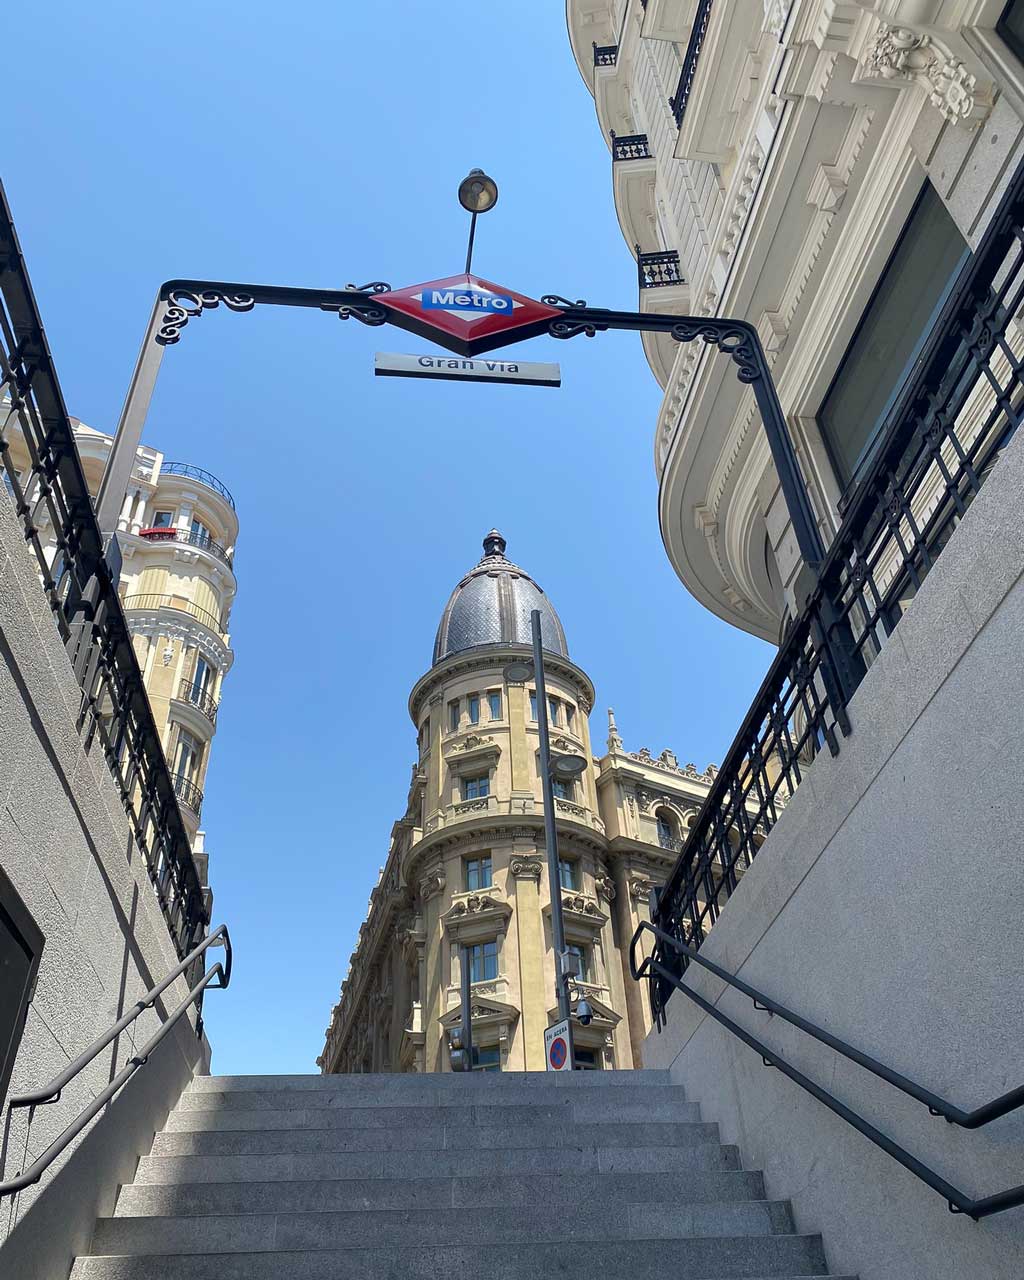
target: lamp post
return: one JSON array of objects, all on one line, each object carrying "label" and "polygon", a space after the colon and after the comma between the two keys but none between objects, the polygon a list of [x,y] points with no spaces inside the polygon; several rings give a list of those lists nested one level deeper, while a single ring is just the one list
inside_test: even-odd
[{"label": "lamp post", "polygon": [[497,202],[498,190],[496,182],[479,168],[473,168],[460,184],[458,191],[458,199],[463,208],[471,213],[471,219],[465,271],[468,276],[471,270],[477,215],[491,210]]},{"label": "lamp post", "polygon": [[570,1057],[572,1057],[570,974],[567,962],[561,894],[561,882],[555,821],[554,780],[570,781],[582,774],[588,762],[581,756],[560,754],[552,757],[550,752],[548,710],[542,641],[540,610],[532,610],[531,615],[533,663],[517,662],[507,665],[504,671],[506,680],[519,683],[533,677],[535,685],[546,851],[550,887],[556,995],[560,1017],[569,1024]]}]

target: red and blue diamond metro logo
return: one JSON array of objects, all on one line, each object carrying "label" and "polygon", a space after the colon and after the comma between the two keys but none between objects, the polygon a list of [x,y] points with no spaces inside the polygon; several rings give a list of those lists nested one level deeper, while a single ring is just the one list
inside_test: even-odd
[{"label": "red and blue diamond metro logo", "polygon": [[551,321],[562,313],[557,309],[473,275],[465,274],[375,295],[372,301],[389,309],[391,322],[461,355],[470,356],[526,339],[545,331]]}]

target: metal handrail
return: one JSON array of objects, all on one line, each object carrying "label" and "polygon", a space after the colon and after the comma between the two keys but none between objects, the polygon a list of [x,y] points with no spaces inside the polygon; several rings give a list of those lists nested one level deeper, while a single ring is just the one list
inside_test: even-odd
[{"label": "metal handrail", "polygon": [[202,712],[211,724],[216,724],[219,703],[213,696],[196,683],[193,678],[185,678],[180,682],[178,696],[180,700],[188,702]]},{"label": "metal handrail", "polygon": [[186,613],[195,618],[220,637],[224,631],[223,622],[203,608],[184,598],[165,594],[147,593],[127,596],[121,601],[125,611],[167,608]]},{"label": "metal handrail", "polygon": [[1024,1204],[1024,1184],[975,1200],[963,1193],[788,1062],[779,1053],[733,1021],[709,1001],[687,986],[652,954],[637,966],[636,946],[644,932],[650,932],[664,945],[704,968],[754,1002],[755,1007],[774,1014],[927,1107],[930,1113],[962,1128],[973,1130],[1024,1106],[1024,1087],[1018,1087],[970,1111],[960,1108],[805,1019],[646,920],[636,930],[630,944],[630,972],[635,981],[650,977],[653,970],[761,1056],[766,1066],[775,1067],[946,1199],[951,1212],[965,1214],[976,1220]]},{"label": "metal handrail", "polygon": [[186,477],[196,480],[212,490],[225,499],[234,512],[235,502],[227,487],[215,476],[206,470],[189,464],[173,462],[163,464],[160,469],[161,476],[173,475]]},{"label": "metal handrail", "polygon": [[195,813],[197,817],[201,814],[203,799],[203,792],[195,782],[183,775],[173,774],[172,779],[175,795]]},{"label": "metal handrail", "polygon": [[187,544],[208,551],[230,567],[232,566],[232,557],[227,548],[213,539],[208,533],[190,529],[181,529],[174,527],[152,527],[139,530],[139,536],[149,542],[174,542]]},{"label": "metal handrail", "polygon": [[[191,1006],[199,1000],[206,988],[225,989],[229,985],[232,967],[232,950],[227,925],[221,925],[176,966],[161,983],[151,989],[101,1037],[95,1041],[47,1084],[27,1093],[14,1096],[8,1102],[8,1115],[16,1109],[53,1103],[59,1099],[64,1088],[76,1076],[146,1010],[153,1007],[164,991],[211,947],[223,945],[225,949],[225,964],[218,961],[190,991],[187,997],[164,1021],[158,1030],[79,1115],[28,1167],[15,1177],[0,1184],[0,1197],[16,1193],[38,1182],[53,1160],[64,1151],[132,1076],[144,1065],[161,1042]],[[201,1033],[201,1016],[197,1031]],[[213,985],[215,976],[221,980]]]}]

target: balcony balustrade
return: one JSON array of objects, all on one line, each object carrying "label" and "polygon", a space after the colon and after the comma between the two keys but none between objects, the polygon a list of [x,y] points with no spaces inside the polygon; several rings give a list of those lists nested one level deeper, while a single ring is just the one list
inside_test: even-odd
[{"label": "balcony balustrade", "polygon": [[125,597],[123,604],[124,611],[146,611],[167,608],[186,613],[195,618],[217,635],[222,635],[224,631],[223,622],[208,611],[182,597],[156,594],[138,594]]},{"label": "balcony balustrade", "polygon": [[186,544],[208,551],[222,561],[227,567],[232,567],[232,558],[228,550],[205,533],[196,530],[161,527],[141,529],[138,535],[149,542],[166,542]]},{"label": "balcony balustrade", "polygon": [[203,799],[203,792],[192,780],[180,775],[174,775],[173,784],[175,794],[181,802],[199,818],[201,814]]},{"label": "balcony balustrade", "polygon": [[646,134],[630,135],[616,135],[613,130],[611,134],[612,144],[612,157],[614,162],[653,158]]},{"label": "balcony balustrade", "polygon": [[186,679],[181,681],[178,693],[179,699],[187,702],[196,707],[209,721],[211,725],[216,726],[218,704],[211,694],[200,687],[191,680]]},{"label": "balcony balustrade", "polygon": [[674,250],[645,253],[640,252],[640,246],[636,245],[639,288],[642,290],[687,283],[681,272],[678,252]]},{"label": "balcony balustrade", "polygon": [[668,100],[677,126],[680,128],[692,90],[699,58],[705,41],[713,0],[699,0],[686,52],[684,57],[676,93]]},{"label": "balcony balustrade", "polygon": [[226,501],[234,512],[236,503],[227,488],[218,478],[207,471],[189,464],[174,462],[162,464],[160,471],[160,476],[182,476],[194,480],[215,492]]},{"label": "balcony balustrade", "polygon": [[598,46],[595,41],[593,45],[594,67],[614,67],[617,62],[618,45],[602,46]]}]

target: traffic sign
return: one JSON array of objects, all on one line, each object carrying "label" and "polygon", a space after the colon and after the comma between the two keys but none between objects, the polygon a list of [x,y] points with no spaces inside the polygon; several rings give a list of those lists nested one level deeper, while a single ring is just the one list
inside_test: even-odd
[{"label": "traffic sign", "polygon": [[377,352],[374,361],[374,375],[503,383],[516,383],[521,385],[557,387],[561,385],[560,368],[557,363],[546,363],[500,360],[489,358],[476,360],[454,355],[420,355]]},{"label": "traffic sign", "polygon": [[391,323],[427,338],[461,355],[472,356],[546,331],[551,321],[561,316],[561,310],[470,274],[464,274],[373,295],[373,303],[387,308]]},{"label": "traffic sign", "polygon": [[544,1030],[546,1069],[553,1071],[572,1070],[572,1041],[569,1020],[564,1020]]}]

